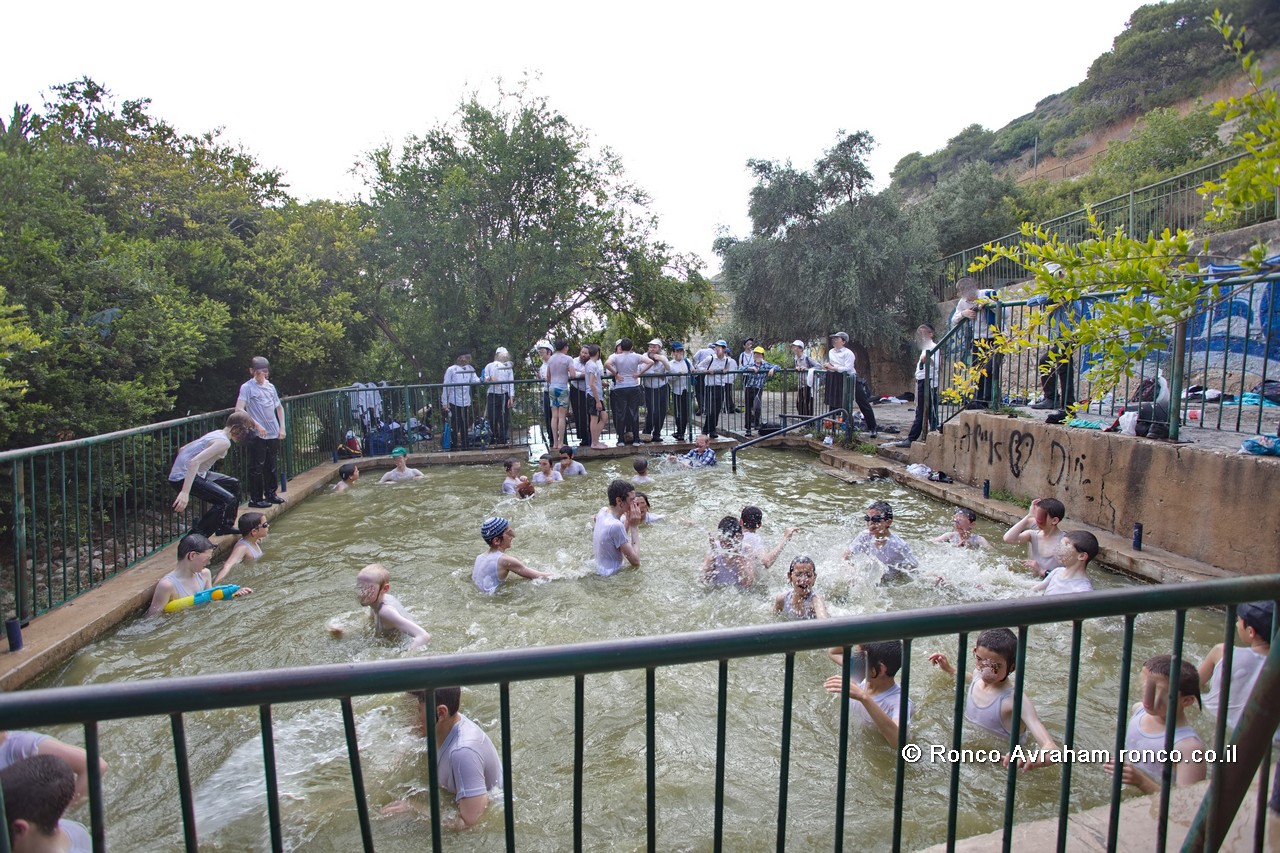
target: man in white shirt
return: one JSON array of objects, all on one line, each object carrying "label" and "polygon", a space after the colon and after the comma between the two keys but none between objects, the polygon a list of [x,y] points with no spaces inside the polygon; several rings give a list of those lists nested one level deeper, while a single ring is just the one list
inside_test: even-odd
[{"label": "man in white shirt", "polygon": [[441,395],[442,409],[451,431],[451,449],[458,450],[467,449],[470,445],[470,431],[472,420],[472,402],[470,385],[480,381],[475,369],[471,364],[471,355],[469,351],[460,352],[455,363],[448,368],[444,375]]}]

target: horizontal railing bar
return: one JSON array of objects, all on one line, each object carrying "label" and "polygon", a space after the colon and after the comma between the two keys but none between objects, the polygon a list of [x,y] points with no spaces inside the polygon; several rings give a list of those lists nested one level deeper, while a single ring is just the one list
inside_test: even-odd
[{"label": "horizontal railing bar", "polygon": [[156,715],[418,690],[425,686],[470,685],[532,680],[766,655],[887,640],[950,635],[998,626],[1042,624],[1280,598],[1280,573],[1261,577],[1215,580],[1138,589],[1112,589],[1083,594],[985,602],[805,622],[763,625],[559,646],[525,648],[446,656],[159,679],[154,681],[48,688],[0,695],[0,730]]}]

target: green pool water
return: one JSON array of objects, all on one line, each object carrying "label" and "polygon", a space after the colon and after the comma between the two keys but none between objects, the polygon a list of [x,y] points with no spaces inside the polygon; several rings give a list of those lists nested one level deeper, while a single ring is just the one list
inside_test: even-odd
[{"label": "green pool water", "polygon": [[[1023,550],[998,543],[1003,530],[980,519],[979,530],[997,545],[990,553],[962,552],[925,541],[949,528],[953,509],[888,481],[848,485],[823,473],[806,452],[758,451],[745,455],[737,467],[692,472],[659,463],[647,491],[663,520],[641,532],[642,568],[607,579],[594,576],[590,526],[610,479],[630,472],[630,459],[587,463],[589,476],[544,488],[529,502],[500,497],[501,467],[432,468],[413,483],[379,487],[368,475],[349,494],[319,494],[276,520],[262,560],[236,569],[228,580],[255,588],[254,596],[155,619],[137,618],[83,651],[40,686],[143,680],[169,676],[398,658],[410,652],[370,635],[354,598],[354,574],[368,562],[389,567],[393,591],[433,637],[423,654],[438,655],[773,623],[772,595],[785,588],[785,566],[798,552],[812,555],[833,616],[1025,596],[1034,582],[1017,564]],[[657,673],[658,849],[709,851],[714,807],[716,664],[664,668]],[[361,847],[339,706],[336,701],[277,706],[273,713],[286,847],[298,851],[353,851]],[[585,849],[643,850],[645,835],[644,673],[624,672],[586,678]],[[730,662],[725,831],[726,851],[774,850],[776,843],[783,657]],[[516,829],[520,850],[560,851],[572,846],[573,682],[563,679],[511,685]],[[202,851],[269,850],[257,710],[241,709],[188,715],[187,730]],[[169,720],[152,718],[102,723],[108,844],[115,850],[181,850],[182,831]],[[822,682],[838,670],[823,652],[797,655],[787,825],[788,850],[824,850],[832,847],[840,708]],[[420,850],[430,843],[426,819],[377,815],[383,804],[426,791],[426,753],[412,726],[413,701],[401,694],[355,699],[364,775],[378,850]],[[750,503],[763,507],[765,542],[775,543],[786,525],[804,525],[755,591],[706,590],[697,581],[709,529]],[[845,843],[863,851],[889,848],[895,753],[877,734],[854,724],[850,746]],[[1122,623],[1108,618],[1085,623],[1076,747],[1108,749],[1114,740]],[[928,580],[880,587],[874,564],[840,560],[869,501],[887,499],[895,506],[894,529],[914,546]],[[914,743],[950,744],[954,681],[927,663],[929,651],[955,652],[956,638],[917,639],[911,652]],[[1055,738],[1063,736],[1070,627],[1033,627],[1028,650],[1028,692]],[[557,576],[549,581],[508,583],[495,597],[482,596],[469,579],[483,517],[508,516],[517,534],[512,553]],[[949,765],[924,763],[907,768],[904,831],[907,850],[944,840]],[[997,766],[965,766],[961,770],[959,829],[961,837],[998,828],[1003,816],[1004,770]],[[1017,821],[1056,817],[1060,773],[1052,766],[1021,776],[1017,794]],[[1147,656],[1170,650],[1173,616],[1158,614],[1137,617],[1133,675]],[[503,850],[500,801],[473,831],[446,837],[447,850]],[[1106,803],[1109,782],[1099,765],[1074,766],[1072,809]],[[463,711],[498,740],[499,691],[496,686],[464,690]],[[1222,615],[1194,612],[1188,616],[1186,658],[1197,661],[1222,635]],[[967,746],[998,746],[999,740],[966,727]],[[1115,587],[1130,581],[1096,569],[1095,587]],[[330,637],[325,627],[335,621],[351,628],[343,640]],[[1196,728],[1211,743],[1211,720],[1192,714]],[[73,728],[50,732],[78,744],[83,736]]]}]

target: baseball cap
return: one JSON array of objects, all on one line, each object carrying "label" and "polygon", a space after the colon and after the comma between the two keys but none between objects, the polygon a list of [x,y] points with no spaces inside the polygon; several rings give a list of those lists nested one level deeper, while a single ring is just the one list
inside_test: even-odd
[{"label": "baseball cap", "polygon": [[1246,626],[1253,628],[1257,633],[1269,639],[1272,633],[1272,626],[1274,614],[1274,603],[1270,601],[1261,601],[1243,603],[1237,606],[1237,614]]},{"label": "baseball cap", "polygon": [[677,341],[673,341],[670,345],[670,349],[673,351],[683,351],[685,348],[681,342]]},{"label": "baseball cap", "polygon": [[546,349],[550,351],[554,351],[552,346],[550,342],[544,339],[537,341],[534,349]]},{"label": "baseball cap", "polygon": [[805,345],[803,341],[797,339],[790,344],[794,347],[799,347],[803,348]]},{"label": "baseball cap", "polygon": [[393,457],[402,456],[407,456],[407,452],[406,448],[402,447],[397,447],[393,449],[390,455]]},{"label": "baseball cap", "polygon": [[754,353],[764,354],[766,352],[764,348],[757,345],[752,351]]},{"label": "baseball cap", "polygon": [[714,346],[724,347],[728,347],[727,341],[723,339],[719,339],[714,342]]},{"label": "baseball cap", "polygon": [[489,517],[482,522],[481,531],[482,540],[490,542],[500,536],[509,528],[510,524],[508,520],[502,517]]},{"label": "baseball cap", "polygon": [[656,345],[660,347],[663,346],[663,341],[659,338],[656,337],[648,342],[649,345]]},{"label": "baseball cap", "polygon": [[834,333],[829,337],[834,338],[838,337],[843,339],[847,342],[849,339],[849,335],[845,332],[839,331]]},{"label": "baseball cap", "polygon": [[1062,266],[1055,262],[1049,262],[1045,264],[1045,270],[1051,274],[1056,274],[1062,270]]}]

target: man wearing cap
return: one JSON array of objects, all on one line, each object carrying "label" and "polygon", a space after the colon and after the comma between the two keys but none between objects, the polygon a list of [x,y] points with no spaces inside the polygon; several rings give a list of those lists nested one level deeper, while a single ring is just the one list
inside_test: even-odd
[{"label": "man wearing cap", "polygon": [[506,348],[498,347],[495,351],[494,360],[484,368],[481,377],[488,384],[486,391],[486,416],[489,421],[494,443],[500,445],[509,443],[509,415],[514,403],[514,371],[510,354]]},{"label": "man wearing cap", "polygon": [[649,442],[660,442],[662,428],[667,416],[668,406],[668,384],[669,362],[662,350],[663,342],[658,338],[654,338],[648,344],[647,356],[651,363],[640,369],[640,382],[643,388],[646,411],[644,432],[649,434]]},{"label": "man wearing cap", "polygon": [[552,420],[550,393],[547,385],[548,371],[547,364],[553,352],[552,344],[544,339],[540,339],[535,346],[536,351],[542,363],[538,369],[538,378],[542,381],[541,396],[544,434],[546,442],[550,447]]},{"label": "man wearing cap", "polygon": [[814,416],[814,394],[818,381],[818,371],[822,369],[822,365],[805,352],[805,345],[803,341],[796,339],[791,345],[795,360],[795,370],[799,373],[796,403],[797,414],[806,417]]},{"label": "man wearing cap", "polygon": [[249,368],[250,378],[240,388],[235,410],[247,412],[262,428],[262,434],[250,433],[248,439],[249,461],[249,507],[265,508],[286,502],[277,496],[278,480],[276,463],[279,444],[286,434],[284,412],[279,396],[273,384],[268,380],[270,365],[266,358],[254,357]]},{"label": "man wearing cap", "polygon": [[831,338],[832,348],[828,352],[825,366],[828,371],[826,401],[830,409],[848,407],[845,389],[847,383],[852,386],[855,403],[862,414],[871,438],[878,435],[876,418],[870,403],[867,385],[858,375],[856,369],[856,356],[851,348],[847,347],[848,335],[844,332],[837,332]]},{"label": "man wearing cap", "polygon": [[706,391],[704,405],[705,417],[701,434],[718,439],[718,420],[722,406],[726,398],[724,390],[725,384],[732,382],[732,376],[726,372],[736,368],[736,363],[728,353],[728,344],[723,338],[714,342],[714,354],[701,372],[705,375],[704,381]]},{"label": "man wearing cap", "polygon": [[441,394],[442,410],[452,433],[451,449],[467,449],[470,445],[470,431],[472,419],[470,385],[480,381],[475,369],[471,364],[471,354],[468,349],[460,352],[455,363],[448,368],[444,375]]},{"label": "man wearing cap", "polygon": [[768,378],[772,376],[781,368],[764,360],[764,347],[756,346],[752,352],[753,360],[746,368],[749,372],[744,375],[745,436],[752,436],[753,425],[758,428],[761,421],[761,405],[764,386]]},{"label": "man wearing cap", "polygon": [[675,341],[670,344],[671,356],[667,363],[668,379],[671,395],[672,409],[675,425],[674,437],[676,441],[685,441],[692,437],[692,428],[690,422],[690,411],[692,392],[691,388],[690,363],[685,357],[685,349],[681,342]]}]

